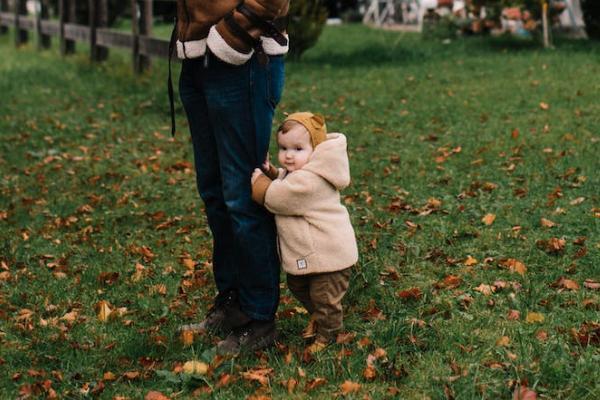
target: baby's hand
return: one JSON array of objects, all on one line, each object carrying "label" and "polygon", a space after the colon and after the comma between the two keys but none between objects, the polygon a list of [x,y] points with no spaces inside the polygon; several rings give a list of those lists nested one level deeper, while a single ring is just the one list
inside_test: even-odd
[{"label": "baby's hand", "polygon": [[269,171],[270,169],[269,153],[267,153],[266,157],[262,165],[261,166],[264,172],[265,171]]},{"label": "baby's hand", "polygon": [[257,180],[260,175],[263,175],[263,173],[260,169],[256,168],[253,173],[251,179],[251,183],[254,184],[256,180]]}]

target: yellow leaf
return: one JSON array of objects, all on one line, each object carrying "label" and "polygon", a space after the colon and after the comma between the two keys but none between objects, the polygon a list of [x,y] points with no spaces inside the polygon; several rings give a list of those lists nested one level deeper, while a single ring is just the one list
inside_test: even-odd
[{"label": "yellow leaf", "polygon": [[482,222],[486,225],[491,225],[495,220],[497,215],[489,213],[482,218]]},{"label": "yellow leaf", "polygon": [[507,347],[510,343],[510,338],[507,336],[501,336],[496,342],[496,346],[498,346]]},{"label": "yellow leaf", "polygon": [[185,374],[196,375],[202,375],[206,374],[208,370],[208,366],[206,363],[198,361],[187,361],[183,366],[183,371]]},{"label": "yellow leaf", "polygon": [[544,319],[545,319],[543,314],[535,312],[531,312],[527,314],[526,321],[528,323],[540,323],[544,321]]},{"label": "yellow leaf", "polygon": [[108,321],[109,316],[112,312],[112,310],[108,302],[103,300],[99,302],[98,302],[96,306],[97,312],[97,316],[100,321],[104,322]]},{"label": "yellow leaf", "polygon": [[465,261],[464,260],[464,265],[469,266],[475,265],[479,262],[475,258],[469,255]]},{"label": "yellow leaf", "polygon": [[182,262],[186,269],[194,270],[196,264],[192,259],[188,258],[184,258],[182,261]]}]

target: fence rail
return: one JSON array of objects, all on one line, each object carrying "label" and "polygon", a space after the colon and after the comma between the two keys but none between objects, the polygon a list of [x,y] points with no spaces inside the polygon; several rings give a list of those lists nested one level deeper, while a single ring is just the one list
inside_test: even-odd
[{"label": "fence rail", "polygon": [[169,54],[169,41],[151,36],[152,24],[152,0],[131,0],[132,28],[131,33],[111,29],[103,26],[102,13],[107,9],[101,10],[100,0],[88,0],[90,26],[78,24],[71,20],[75,10],[67,5],[68,0],[60,0],[58,20],[50,20],[41,17],[48,14],[45,1],[36,1],[39,10],[36,16],[28,16],[24,8],[25,0],[14,0],[14,11],[0,9],[0,34],[6,33],[7,28],[13,28],[15,32],[15,45],[19,46],[28,41],[30,32],[38,37],[38,46],[43,48],[50,47],[50,37],[59,37],[61,53],[65,55],[74,51],[76,41],[90,45],[90,59],[94,62],[105,60],[109,48],[131,49],[134,70],[137,74],[151,65],[151,58],[167,58]]}]

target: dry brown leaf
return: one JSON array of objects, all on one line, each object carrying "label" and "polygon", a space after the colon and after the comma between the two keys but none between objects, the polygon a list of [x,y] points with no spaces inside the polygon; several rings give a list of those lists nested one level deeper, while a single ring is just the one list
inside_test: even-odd
[{"label": "dry brown leaf", "polygon": [[144,398],[144,400],[168,400],[171,399],[160,392],[156,391],[149,391]]},{"label": "dry brown leaf", "polygon": [[462,282],[462,280],[460,277],[453,275],[448,275],[441,281],[438,282],[433,286],[439,289],[450,289],[458,287]]},{"label": "dry brown leaf", "polygon": [[513,394],[513,400],[536,400],[537,396],[536,392],[530,389],[525,386],[517,386]]},{"label": "dry brown leaf", "polygon": [[486,296],[489,296],[495,292],[496,288],[493,286],[481,283],[478,287],[477,286],[474,290],[479,292]]},{"label": "dry brown leaf", "polygon": [[269,382],[269,375],[272,374],[273,370],[272,368],[257,368],[259,369],[254,369],[241,373],[242,377],[247,380],[254,381],[258,381],[262,386],[267,386]]},{"label": "dry brown leaf", "polygon": [[297,380],[293,378],[289,378],[289,379],[282,381],[281,384],[287,389],[288,393],[288,394],[292,394],[298,383],[298,381]]},{"label": "dry brown leaf", "polygon": [[420,289],[416,287],[414,287],[409,289],[400,291],[397,293],[398,297],[399,297],[403,299],[417,299],[421,298],[422,294]]},{"label": "dry brown leaf", "polygon": [[110,314],[111,316],[112,310],[110,306],[110,305],[107,301],[101,300],[103,301],[99,301],[96,305],[97,315],[98,319],[102,322],[104,322],[108,321]]},{"label": "dry brown leaf", "polygon": [[140,377],[140,372],[136,371],[128,371],[124,373],[123,372],[123,377],[124,377],[129,380],[134,380]]},{"label": "dry brown leaf", "polygon": [[527,269],[524,263],[516,259],[515,259],[510,258],[499,262],[501,265],[508,268],[511,272],[515,272],[523,276],[524,276],[525,273]]},{"label": "dry brown leaf", "polygon": [[595,281],[591,279],[586,279],[584,282],[583,286],[588,289],[596,290],[600,289],[600,282]]},{"label": "dry brown leaf", "polygon": [[354,339],[356,335],[354,332],[349,332],[347,333],[342,333],[338,334],[336,339],[336,343],[341,344],[347,344],[351,343]]},{"label": "dry brown leaf", "polygon": [[557,224],[554,222],[550,220],[545,218],[541,218],[540,223],[542,227],[551,228],[556,226]]},{"label": "dry brown leaf", "polygon": [[312,390],[327,383],[327,380],[324,378],[318,377],[307,381],[307,382],[305,386],[305,392],[311,391]]},{"label": "dry brown leaf", "polygon": [[520,318],[520,313],[518,310],[510,309],[507,316],[508,320],[519,320]]},{"label": "dry brown leaf", "polygon": [[545,111],[549,109],[550,108],[549,104],[548,104],[544,102],[540,102],[539,106],[540,108],[541,109]]},{"label": "dry brown leaf", "polygon": [[374,380],[377,374],[375,367],[372,365],[367,365],[367,366],[363,372],[363,377],[368,380]]}]

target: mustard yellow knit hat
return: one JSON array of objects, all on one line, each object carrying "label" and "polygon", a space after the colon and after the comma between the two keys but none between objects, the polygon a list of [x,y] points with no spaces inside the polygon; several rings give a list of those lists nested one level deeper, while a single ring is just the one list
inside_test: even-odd
[{"label": "mustard yellow knit hat", "polygon": [[324,118],[321,114],[314,114],[310,112],[297,112],[289,115],[285,119],[284,123],[288,121],[293,121],[297,122],[301,124],[308,130],[311,139],[311,143],[314,148],[319,144],[326,140],[327,130]]}]

